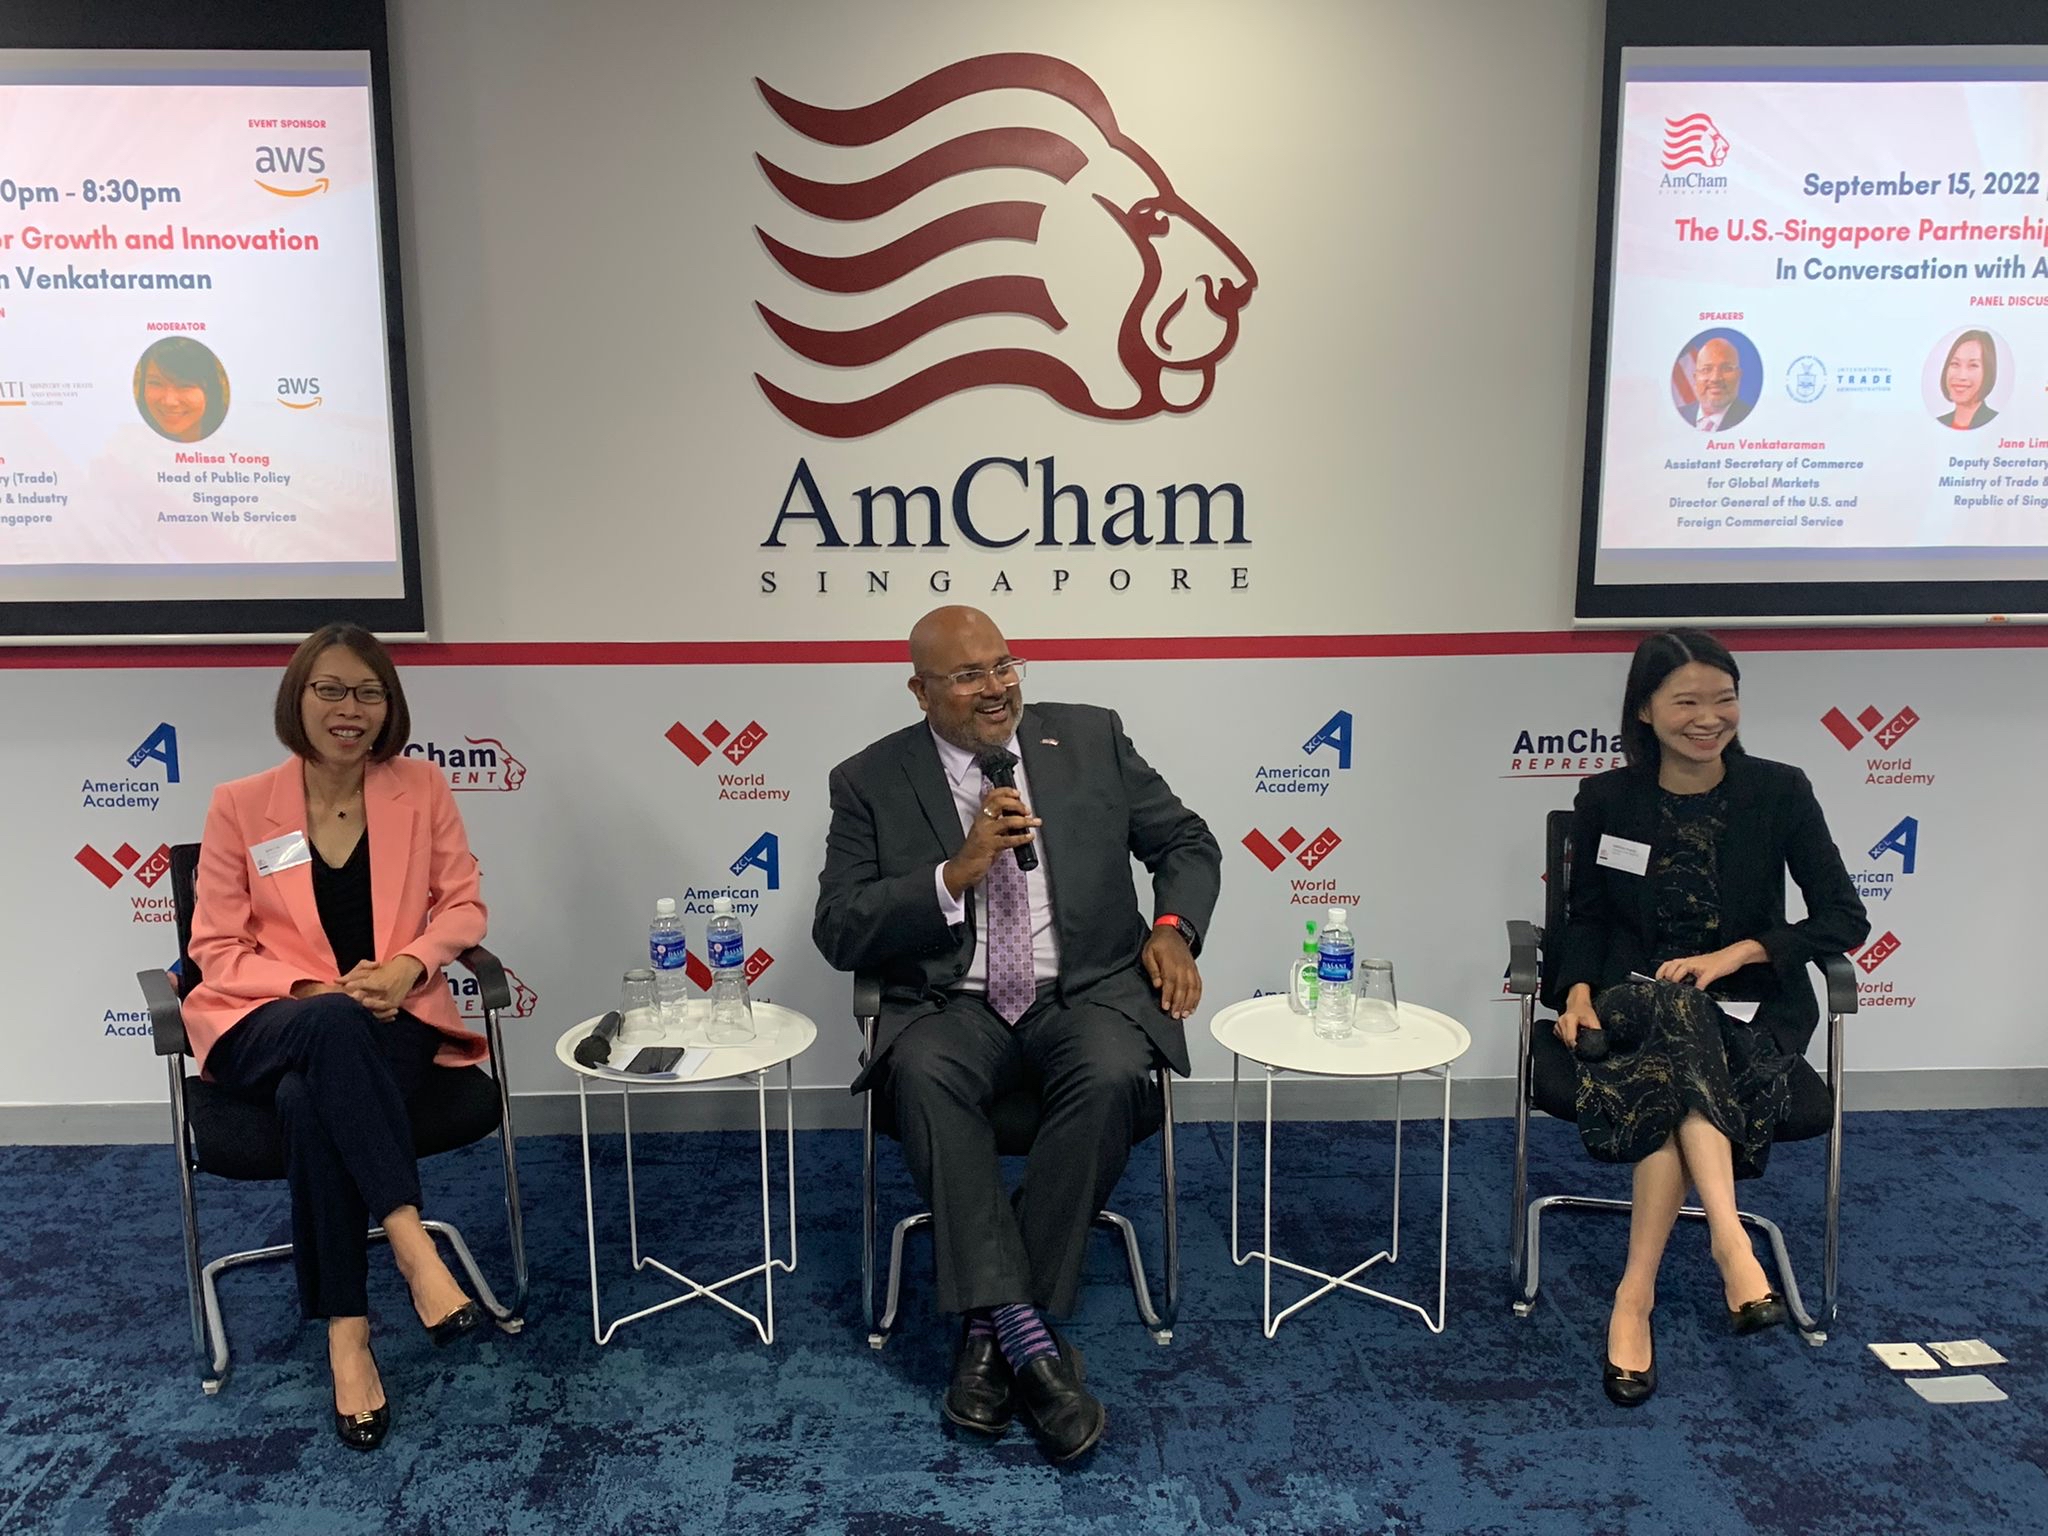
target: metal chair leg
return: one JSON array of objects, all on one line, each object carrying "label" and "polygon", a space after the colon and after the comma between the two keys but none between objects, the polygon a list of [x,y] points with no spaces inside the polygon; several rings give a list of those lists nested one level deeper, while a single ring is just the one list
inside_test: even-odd
[{"label": "metal chair leg", "polygon": [[1528,1316],[1535,1305],[1536,1289],[1534,1281],[1535,1241],[1527,1204],[1529,1101],[1533,1068],[1532,1057],[1535,997],[1523,996],[1520,1011],[1520,1040],[1516,1086],[1515,1146],[1511,1200],[1510,1265],[1511,1289],[1518,1294],[1513,1305],[1518,1316]]},{"label": "metal chair leg", "polygon": [[225,1349],[214,1350],[208,1325],[193,1176],[182,1069],[183,1056],[172,1055],[169,1059],[170,1097],[173,1125],[173,1143],[178,1168],[185,1269],[193,1347],[200,1360],[203,1390],[210,1395],[218,1392],[225,1369]]},{"label": "metal chair leg", "polygon": [[879,1350],[887,1341],[887,1331],[877,1328],[875,1293],[875,1237],[877,1214],[876,1166],[872,1089],[863,1099],[863,1189],[862,1208],[862,1301],[870,1348]]},{"label": "metal chair leg", "polygon": [[1164,1233],[1165,1279],[1165,1308],[1162,1315],[1163,1327],[1154,1327],[1154,1341],[1163,1347],[1170,1343],[1178,1311],[1180,1268],[1180,1245],[1177,1203],[1177,1174],[1174,1143],[1175,1125],[1170,1071],[1162,1067],[1160,1074],[1163,1114],[1161,1137],[1162,1183],[1162,1213]]},{"label": "metal chair leg", "polygon": [[1823,1298],[1816,1329],[1806,1332],[1810,1343],[1823,1343],[1837,1315],[1840,1235],[1839,1227],[1844,1113],[1843,1030],[1841,1013],[1829,1014],[1829,1056],[1828,1069],[1832,1108],[1827,1152],[1823,1250]]},{"label": "metal chair leg", "polygon": [[504,1074],[502,1045],[496,1010],[487,1010],[485,1019],[500,1106],[499,1135],[510,1248],[514,1272],[514,1296],[509,1307],[499,1306],[479,1277],[479,1294],[500,1330],[515,1335],[523,1329],[525,1305],[529,1288],[529,1275],[523,1230],[523,1212],[519,1187],[508,1080]]},{"label": "metal chair leg", "polygon": [[[907,1235],[911,1230],[929,1226],[932,1220],[931,1213],[925,1212],[904,1218],[897,1223],[892,1234],[885,1311],[875,1326],[875,1332],[884,1343],[894,1328],[899,1310],[903,1252]],[[882,1344],[873,1342],[875,1335],[871,1335],[871,1347],[880,1348]]]}]

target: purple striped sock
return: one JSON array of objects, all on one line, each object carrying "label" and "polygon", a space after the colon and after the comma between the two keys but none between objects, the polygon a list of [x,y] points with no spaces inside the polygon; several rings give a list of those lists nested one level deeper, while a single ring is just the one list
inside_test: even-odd
[{"label": "purple striped sock", "polygon": [[1034,1308],[1026,1304],[1007,1304],[992,1308],[992,1319],[1002,1353],[1014,1371],[1022,1372],[1033,1359],[1057,1354],[1057,1346],[1046,1324]]},{"label": "purple striped sock", "polygon": [[996,1329],[987,1309],[976,1309],[966,1314],[967,1336],[971,1338],[991,1337],[995,1335]]}]

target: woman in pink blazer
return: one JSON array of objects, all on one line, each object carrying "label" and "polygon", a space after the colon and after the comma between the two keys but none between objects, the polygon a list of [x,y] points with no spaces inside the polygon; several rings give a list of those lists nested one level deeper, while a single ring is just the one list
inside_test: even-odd
[{"label": "woman in pink blazer", "polygon": [[355,1449],[374,1450],[388,1433],[390,1412],[368,1339],[366,1228],[381,1223],[420,1320],[439,1345],[472,1332],[482,1320],[423,1229],[408,1099],[426,1083],[430,1065],[471,1065],[486,1056],[486,1042],[463,1028],[441,968],[486,933],[478,869],[447,782],[435,766],[400,756],[411,728],[403,691],[388,652],[368,631],[335,623],[301,643],[279,683],[275,732],[294,755],[276,768],[216,788],[203,833],[189,952],[201,978],[183,1004],[187,1031],[205,1077],[274,1106],[285,1134],[297,1278],[304,1315],[327,1320],[337,1434]]}]

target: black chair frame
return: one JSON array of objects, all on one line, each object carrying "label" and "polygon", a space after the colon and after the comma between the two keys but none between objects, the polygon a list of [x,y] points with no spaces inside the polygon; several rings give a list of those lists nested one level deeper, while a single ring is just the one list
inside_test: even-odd
[{"label": "black chair frame", "polygon": [[[188,1108],[189,1041],[182,1016],[182,994],[194,974],[188,951],[198,844],[181,844],[172,849],[172,880],[183,981],[159,968],[136,974],[150,1013],[155,1054],[167,1060],[172,1135],[178,1158],[185,1266],[193,1344],[200,1361],[202,1390],[209,1395],[218,1394],[230,1371],[229,1343],[216,1283],[223,1272],[246,1265],[290,1257],[294,1246],[289,1242],[225,1254],[208,1262],[202,1260],[194,1175],[204,1172]],[[448,1221],[425,1220],[422,1226],[448,1244],[475,1289],[478,1300],[500,1330],[510,1335],[521,1332],[529,1284],[510,1105],[499,1013],[513,1004],[503,965],[488,949],[474,945],[457,959],[476,978],[483,1009],[490,1068],[498,1103],[497,1125],[503,1170],[506,1212],[515,1284],[511,1305],[502,1303],[481,1273],[460,1230]],[[378,1225],[367,1233],[372,1241],[386,1237]]]},{"label": "black chair frame", "polygon": [[[1161,1063],[1155,1073],[1161,1096],[1162,1122],[1158,1133],[1161,1153],[1163,1246],[1165,1251],[1164,1308],[1156,1308],[1135,1228],[1128,1218],[1108,1209],[1096,1213],[1094,1224],[1120,1235],[1139,1318],[1159,1346],[1170,1345],[1178,1309],[1180,1264],[1171,1069]],[[877,1219],[875,1089],[863,1094],[863,1179],[862,1298],[870,1348],[883,1349],[898,1319],[905,1241],[912,1231],[930,1227],[932,1215],[928,1210],[900,1219],[892,1230],[885,1303],[878,1317],[875,1288]],[[863,1034],[862,1065],[873,1056],[881,1008],[881,983],[878,975],[861,973],[854,980],[854,1014]]]},{"label": "black chair frame", "polygon": [[[1510,1271],[1516,1315],[1528,1317],[1535,1307],[1540,1279],[1540,1223],[1545,1210],[1631,1211],[1632,1201],[1563,1193],[1528,1200],[1528,1127],[1535,1086],[1533,1059],[1538,1002],[1555,958],[1555,947],[1546,947],[1546,935],[1561,939],[1566,921],[1571,871],[1572,811],[1558,809],[1547,816],[1545,924],[1509,920],[1509,991],[1521,1001],[1510,1244]],[[1766,1235],[1790,1314],[1800,1334],[1813,1346],[1824,1344],[1837,1316],[1843,1116],[1845,1019],[1857,1011],[1855,968],[1845,955],[1825,955],[1816,962],[1824,978],[1828,1013],[1826,1083],[1829,1100],[1823,1220],[1823,1271],[1821,1303],[1817,1312],[1807,1310],[1780,1226],[1769,1219],[1742,1209],[1741,1221]],[[1681,1219],[1705,1220],[1705,1210],[1689,1205],[1680,1210]]]}]

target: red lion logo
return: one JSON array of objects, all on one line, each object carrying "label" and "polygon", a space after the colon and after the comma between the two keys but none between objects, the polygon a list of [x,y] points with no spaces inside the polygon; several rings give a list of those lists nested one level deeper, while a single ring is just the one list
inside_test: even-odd
[{"label": "red lion logo", "polygon": [[1723,165],[1730,147],[1707,113],[1695,113],[1684,117],[1666,119],[1662,165],[1667,170],[1677,170],[1693,166],[1711,168]]},{"label": "red lion logo", "polygon": [[[782,122],[813,144],[854,150],[884,143],[956,103],[964,117],[980,106],[984,124],[910,153],[896,152],[877,173],[850,181],[807,180],[757,155],[764,176],[788,204],[813,218],[845,225],[881,220],[883,233],[907,220],[895,211],[918,198],[917,213],[954,203],[878,244],[868,233],[853,254],[821,254],[797,248],[757,228],[766,251],[785,273],[826,298],[813,302],[819,319],[837,319],[861,297],[888,290],[879,315],[872,301],[852,325],[804,325],[760,303],[759,315],[792,354],[828,369],[869,369],[912,350],[879,389],[863,374],[856,399],[809,399],[755,375],[767,398],[788,421],[823,436],[848,439],[876,432],[949,395],[996,384],[1033,388],[1076,414],[1117,421],[1193,411],[1208,398],[1258,278],[1231,240],[1182,198],[1152,156],[1122,133],[1102,89],[1078,67],[1048,56],[1018,53],[976,57],[943,67],[878,102],[845,109],[813,107],[756,80],[766,103]],[[985,123],[1004,91],[1033,91],[1064,103],[1081,116],[1074,135],[1014,122]],[[1038,345],[982,345],[983,339],[1016,341],[1018,318],[1041,324],[1052,336]],[[992,173],[1010,196],[971,202],[971,173]],[[1061,187],[1036,198],[1016,197],[1020,171],[1049,177]],[[1014,272],[1020,245],[1031,271]],[[819,243],[849,245],[825,229]]]}]

